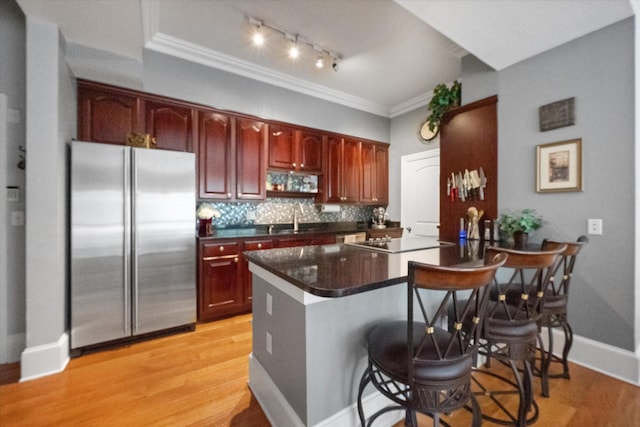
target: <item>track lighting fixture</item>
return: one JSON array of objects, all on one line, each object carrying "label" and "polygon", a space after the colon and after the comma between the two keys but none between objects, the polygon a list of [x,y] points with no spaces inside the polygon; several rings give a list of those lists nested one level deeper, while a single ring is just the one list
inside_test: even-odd
[{"label": "track lighting fixture", "polygon": [[297,41],[298,37],[290,34],[286,34],[285,36],[290,42],[289,53],[289,57],[292,59],[297,59],[300,53],[298,46],[298,42]]},{"label": "track lighting fixture", "polygon": [[261,46],[263,45],[265,40],[262,28],[262,21],[260,21],[250,17],[248,17],[249,22],[253,25],[255,26],[255,28],[253,32],[252,39],[253,43],[257,46]]},{"label": "track lighting fixture", "polygon": [[312,41],[296,34],[295,35],[282,29],[267,24],[263,21],[250,16],[246,14],[246,18],[253,27],[252,38],[253,44],[257,46],[261,46],[265,44],[265,29],[269,29],[273,32],[277,33],[289,40],[290,44],[288,52],[289,58],[296,59],[302,54],[301,47],[307,46],[313,49],[316,54],[315,66],[319,69],[323,68],[325,56],[331,58],[333,71],[337,71],[338,67],[338,60],[342,60],[342,55],[321,47]]},{"label": "track lighting fixture", "polygon": [[324,53],[322,49],[314,45],[314,49],[317,53],[317,58],[315,63],[316,67],[316,68],[320,69],[324,67]]}]

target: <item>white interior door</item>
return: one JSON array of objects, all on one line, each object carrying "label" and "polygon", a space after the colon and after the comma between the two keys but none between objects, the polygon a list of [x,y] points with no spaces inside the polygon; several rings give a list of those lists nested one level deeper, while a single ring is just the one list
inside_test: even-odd
[{"label": "white interior door", "polygon": [[440,150],[436,149],[420,153],[402,156],[401,161],[401,220],[407,236],[439,236],[439,191],[440,169]]}]

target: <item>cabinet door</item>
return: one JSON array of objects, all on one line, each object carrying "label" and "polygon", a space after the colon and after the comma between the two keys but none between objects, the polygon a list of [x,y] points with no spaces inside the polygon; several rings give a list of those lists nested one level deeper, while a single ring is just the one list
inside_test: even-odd
[{"label": "cabinet door", "polygon": [[296,169],[297,163],[295,145],[295,131],[293,128],[275,124],[269,124],[268,161],[268,166],[271,168],[290,170]]},{"label": "cabinet door", "polygon": [[366,203],[387,204],[388,198],[388,148],[380,144],[368,143],[361,143],[361,164],[360,203]]},{"label": "cabinet door", "polygon": [[79,82],[78,87],[78,139],[84,141],[99,142],[124,145],[128,133],[144,133],[144,102],[136,96],[112,90],[90,87]]},{"label": "cabinet door", "polygon": [[233,197],[234,178],[235,146],[234,147],[233,129],[234,119],[226,115],[214,112],[200,111],[198,119],[199,130],[198,135],[198,151],[199,155],[198,166],[199,198],[229,200]]},{"label": "cabinet door", "polygon": [[313,173],[322,173],[322,161],[324,137],[322,134],[304,130],[299,133],[300,135],[299,143],[297,146],[299,152],[298,156],[299,168],[301,171]]},{"label": "cabinet door", "polygon": [[342,194],[343,202],[348,202],[355,203],[359,202],[360,186],[360,142],[356,140],[344,139],[343,142],[344,146],[342,160]]},{"label": "cabinet door", "polygon": [[153,101],[146,101],[145,106],[147,122],[146,131],[154,140],[157,148],[171,150],[180,151],[193,152],[193,110],[186,107]]},{"label": "cabinet door", "polygon": [[326,190],[325,191],[325,202],[334,203],[342,202],[342,191],[341,187],[342,177],[342,138],[331,136],[327,137],[326,150],[326,155],[324,165],[325,172],[324,177]]},{"label": "cabinet door", "polygon": [[371,203],[375,202],[376,178],[375,171],[376,173],[375,154],[375,144],[363,143],[361,147],[361,186],[360,201],[363,203]]},{"label": "cabinet door", "polygon": [[223,243],[201,243],[200,254],[199,289],[198,297],[199,303],[198,318],[202,321],[212,320],[239,312],[242,304],[242,287],[240,282],[239,253],[239,246],[237,242],[225,242]]},{"label": "cabinet door", "polygon": [[263,122],[256,120],[244,118],[237,118],[236,133],[236,198],[239,200],[262,200],[266,198],[266,169],[267,125]]},{"label": "cabinet door", "polygon": [[375,202],[382,205],[387,205],[389,197],[388,194],[388,188],[389,184],[388,177],[388,146],[376,145],[375,154],[375,197],[376,198]]},{"label": "cabinet door", "polygon": [[[243,290],[243,301],[245,305],[248,305],[247,309],[251,310],[252,296],[252,274],[249,270],[248,262],[243,256],[243,268],[242,272]],[[243,243],[243,251],[249,251],[266,249],[270,249],[276,247],[276,241],[272,239],[259,239],[255,240],[248,240]]]}]

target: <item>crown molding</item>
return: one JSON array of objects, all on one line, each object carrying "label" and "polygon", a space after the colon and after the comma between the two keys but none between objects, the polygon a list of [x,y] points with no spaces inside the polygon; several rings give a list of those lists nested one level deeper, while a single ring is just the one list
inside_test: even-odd
[{"label": "crown molding", "polygon": [[388,118],[391,117],[391,109],[387,106],[354,96],[300,79],[294,78],[286,74],[274,71],[256,64],[233,57],[168,35],[157,31],[145,45],[145,48],[231,73],[287,89],[338,104]]},{"label": "crown molding", "polygon": [[398,116],[417,109],[427,106],[432,96],[432,90],[430,92],[420,95],[406,101],[395,106],[391,108],[390,118],[394,118]]}]

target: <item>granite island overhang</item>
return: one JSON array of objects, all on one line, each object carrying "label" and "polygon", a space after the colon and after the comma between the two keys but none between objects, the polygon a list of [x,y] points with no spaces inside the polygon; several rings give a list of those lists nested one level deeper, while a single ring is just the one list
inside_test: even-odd
[{"label": "granite island overhang", "polygon": [[[406,319],[406,288],[408,261],[412,260],[437,265],[476,264],[481,261],[470,245],[452,245],[392,254],[383,253],[340,244],[254,251],[245,253],[253,276],[253,348],[249,363],[249,386],[271,423],[278,426],[358,426],[356,403],[359,381],[367,362],[366,334],[373,325],[380,321]],[[389,403],[371,387],[365,392],[364,405],[366,414],[374,412]],[[403,414],[391,412],[387,420],[392,423]]]}]

